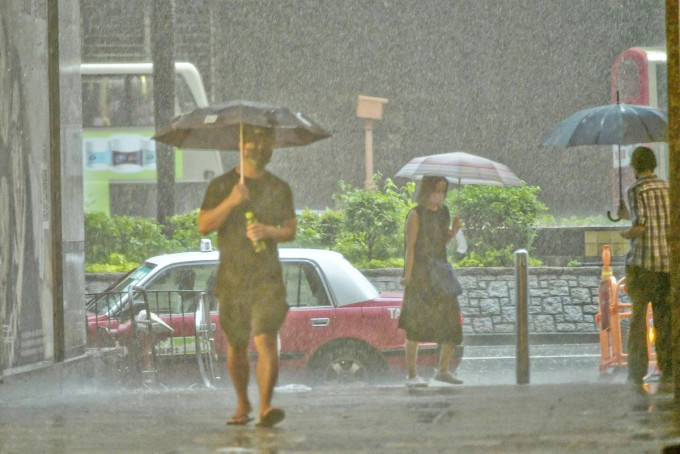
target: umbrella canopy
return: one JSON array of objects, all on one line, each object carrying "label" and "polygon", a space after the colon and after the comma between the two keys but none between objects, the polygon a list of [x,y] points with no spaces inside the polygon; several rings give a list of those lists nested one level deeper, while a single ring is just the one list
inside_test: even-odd
[{"label": "umbrella canopy", "polygon": [[521,181],[506,165],[475,155],[463,152],[452,152],[448,153],[423,156],[414,158],[401,168],[395,176],[414,179],[418,180],[425,176],[444,176],[451,184],[460,185],[518,186],[523,185]]},{"label": "umbrella canopy", "polygon": [[668,124],[666,116],[661,110],[651,107],[616,103],[587,109],[577,112],[561,122],[543,139],[541,146],[552,146],[571,147],[585,145],[622,145],[652,142],[664,142],[668,140]]},{"label": "umbrella canopy", "polygon": [[175,117],[170,124],[161,129],[152,139],[182,148],[199,149],[239,150],[243,125],[256,126],[274,130],[274,148],[280,148],[306,145],[331,136],[330,134],[317,124],[300,113],[294,113],[287,108],[258,102],[239,100],[198,108],[191,112]]},{"label": "umbrella canopy", "polygon": [[[571,147],[586,145],[618,145],[619,173],[619,205],[624,207],[621,170],[621,157],[620,146],[624,145],[653,142],[666,142],[668,138],[668,121],[664,112],[652,107],[617,103],[582,110],[572,115],[555,126],[543,140],[541,146],[546,147],[550,146]],[[612,217],[609,210],[607,214],[611,221],[616,222],[621,219]]]}]

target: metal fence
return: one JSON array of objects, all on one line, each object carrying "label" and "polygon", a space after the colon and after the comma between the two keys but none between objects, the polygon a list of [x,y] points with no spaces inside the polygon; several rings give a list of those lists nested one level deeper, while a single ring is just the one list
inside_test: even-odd
[{"label": "metal fence", "polygon": [[180,290],[148,291],[140,287],[132,287],[126,292],[104,292],[88,295],[87,314],[88,348],[114,349],[116,353],[116,367],[117,381],[123,384],[164,385],[194,385],[197,379],[204,386],[213,387],[220,379],[222,365],[216,353],[214,336],[215,326],[210,317],[205,292]]}]

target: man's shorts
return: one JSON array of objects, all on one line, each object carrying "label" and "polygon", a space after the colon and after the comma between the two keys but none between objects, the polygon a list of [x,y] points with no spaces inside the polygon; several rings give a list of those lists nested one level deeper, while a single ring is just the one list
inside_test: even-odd
[{"label": "man's shorts", "polygon": [[259,289],[243,292],[239,295],[231,295],[227,298],[221,299],[219,313],[220,324],[230,345],[234,347],[246,347],[251,334],[255,336],[262,334],[276,335],[284,323],[288,311],[288,307],[285,301],[285,289],[276,285],[261,285]]}]

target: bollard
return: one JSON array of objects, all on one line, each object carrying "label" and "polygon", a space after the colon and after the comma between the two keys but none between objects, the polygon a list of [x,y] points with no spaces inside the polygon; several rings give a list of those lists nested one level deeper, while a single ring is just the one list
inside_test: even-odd
[{"label": "bollard", "polygon": [[528,251],[521,249],[514,252],[515,262],[516,290],[516,331],[517,335],[516,356],[516,384],[529,384],[529,339],[528,316]]}]

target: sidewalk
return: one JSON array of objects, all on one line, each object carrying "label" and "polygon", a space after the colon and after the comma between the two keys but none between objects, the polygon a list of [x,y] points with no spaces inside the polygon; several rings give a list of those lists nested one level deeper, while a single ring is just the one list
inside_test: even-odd
[{"label": "sidewalk", "polygon": [[[286,419],[274,429],[258,429],[252,425],[239,427],[225,426],[225,419],[235,407],[235,398],[228,382],[215,389],[195,388],[142,390],[94,389],[85,384],[63,387],[60,394],[48,397],[14,399],[0,391],[0,454],[47,452],[56,453],[450,453],[661,453],[666,448],[680,443],[672,394],[639,394],[622,383],[585,383],[473,386],[435,385],[428,388],[410,391],[400,384],[317,387],[289,384],[276,389],[275,404],[286,410]],[[256,387],[251,383],[251,396],[256,405]]]}]

